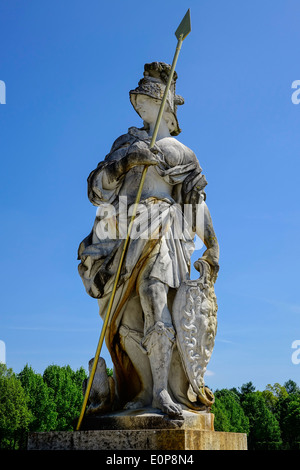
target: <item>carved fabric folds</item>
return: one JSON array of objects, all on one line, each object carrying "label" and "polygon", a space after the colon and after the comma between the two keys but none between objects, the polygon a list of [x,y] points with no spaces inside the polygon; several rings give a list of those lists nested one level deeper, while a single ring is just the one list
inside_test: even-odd
[{"label": "carved fabric folds", "polygon": [[[155,258],[150,277],[156,278],[169,286],[169,307],[171,312],[172,303],[176,290],[190,275],[190,259],[194,250],[193,233],[191,233],[182,213],[182,197],[183,189],[190,191],[199,180],[201,169],[197,159],[191,151],[180,161],[173,161],[169,154],[166,158],[156,144],[157,153],[156,157],[159,163],[156,168],[159,175],[175,188],[171,197],[160,199],[150,197],[140,203],[143,209],[136,219],[132,231],[140,235],[130,239],[116,294],[112,312],[112,319],[107,331],[105,340],[113,361],[117,392],[121,406],[132,399],[139,391],[139,379],[130,360],[120,345],[119,331],[123,314],[128,305],[135,305],[135,312],[142,314],[141,307],[137,293],[137,281],[140,270],[144,268],[150,256]],[[78,250],[79,272],[88,294],[98,300],[101,317],[105,316],[124,239],[120,239],[117,226],[115,239],[100,239],[96,230],[100,219],[97,215],[91,232],[81,243]],[[149,146],[150,139],[145,131],[131,127],[128,133],[117,139],[108,155],[88,177],[88,197],[94,205],[112,204],[115,211],[108,223],[116,226],[116,220],[120,221],[124,215],[118,196],[123,184],[124,174],[108,190],[102,182],[103,172],[107,166],[126,155],[131,145]],[[186,397],[189,384],[182,366],[178,351],[175,346],[169,377],[170,392],[175,400],[191,409],[201,409],[202,403],[193,403]]]}]

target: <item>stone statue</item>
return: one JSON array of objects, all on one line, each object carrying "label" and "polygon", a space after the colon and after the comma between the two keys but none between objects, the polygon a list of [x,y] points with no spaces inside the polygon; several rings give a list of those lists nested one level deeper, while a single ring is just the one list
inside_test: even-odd
[{"label": "stone statue", "polygon": [[[112,318],[107,331],[105,340],[114,365],[115,394],[111,394],[107,388],[105,411],[107,408],[107,396],[114,396],[111,410],[155,408],[174,419],[182,419],[183,410],[208,410],[214,400],[213,394],[204,384],[203,376],[213,348],[217,325],[216,318],[217,307],[214,286],[218,274],[219,247],[207,205],[204,189],[207,183],[195,154],[174,137],[180,133],[177,117],[177,107],[185,102],[175,91],[177,76],[175,72],[154,149],[148,149],[171,66],[158,61],[144,66],[144,75],[136,89],[130,91],[130,102],[143,121],[143,128],[130,127],[127,133],[117,138],[107,156],[88,177],[88,198],[98,208],[92,232],[81,242],[78,250],[79,272],[88,294],[98,300],[101,317],[105,316],[123,244],[144,165],[149,165],[138,211],[124,261],[113,307]],[[202,239],[206,247],[204,254],[194,265],[201,274],[198,280],[190,280],[191,256],[193,252],[195,233]]]},{"label": "stone statue", "polygon": [[[114,402],[115,384],[113,378],[107,374],[107,369],[105,360],[103,358],[99,358],[97,364],[96,372],[94,378],[90,392],[89,396],[87,414],[104,413],[112,410],[112,403]],[[87,378],[83,382],[82,392],[84,396],[86,390],[87,382]],[[91,369],[93,364],[94,359],[89,360],[89,373],[91,373]]]}]

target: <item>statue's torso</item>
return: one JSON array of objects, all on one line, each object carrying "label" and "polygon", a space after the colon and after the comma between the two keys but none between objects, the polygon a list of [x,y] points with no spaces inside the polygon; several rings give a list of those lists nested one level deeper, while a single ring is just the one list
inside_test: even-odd
[{"label": "statue's torso", "polygon": [[[173,168],[186,162],[187,163],[195,158],[193,152],[173,137],[166,137],[156,142],[156,146],[163,156],[165,164],[169,168]],[[166,179],[160,175],[155,166],[149,166],[146,176],[141,197],[141,200],[153,197],[160,199],[171,198],[173,191],[173,185],[169,184]],[[134,202],[138,190],[144,166],[134,166],[125,176],[122,188],[119,194],[121,196],[127,196],[128,200]]]},{"label": "statue's torso", "polygon": [[[159,199],[163,199],[171,197],[172,190],[172,186],[165,181],[156,171],[155,167],[151,166],[148,168],[142,191],[141,200],[144,200],[150,197],[154,197]],[[129,202],[134,201],[138,190],[142,175],[143,170],[144,166],[137,166],[133,168],[126,174],[122,188],[119,194],[121,196],[127,196]]]}]

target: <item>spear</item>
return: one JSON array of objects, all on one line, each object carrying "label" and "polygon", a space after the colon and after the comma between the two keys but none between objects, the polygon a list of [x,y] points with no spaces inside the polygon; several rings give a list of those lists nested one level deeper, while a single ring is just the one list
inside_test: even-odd
[{"label": "spear", "polygon": [[[98,361],[101,351],[107,328],[109,324],[114,300],[122,267],[130,237],[132,228],[141,196],[148,168],[148,165],[144,165],[142,174],[130,222],[128,228],[116,274],[114,283],[103,324],[95,355],[92,367],[87,384],[81,411],[76,428],[76,430],[79,430],[83,419],[93,381]],[[163,114],[168,93],[171,84],[182,43],[191,30],[190,10],[189,8],[177,29],[175,33],[177,40],[177,44],[175,53],[173,59],[170,72],[156,121],[154,130],[149,147],[149,149],[153,148],[155,144],[157,135]]]}]

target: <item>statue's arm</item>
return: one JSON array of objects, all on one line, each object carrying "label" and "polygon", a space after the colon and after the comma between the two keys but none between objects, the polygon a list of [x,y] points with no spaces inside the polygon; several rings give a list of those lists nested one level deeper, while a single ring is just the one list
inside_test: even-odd
[{"label": "statue's arm", "polygon": [[111,199],[122,183],[122,179],[130,169],[137,165],[156,165],[157,162],[153,153],[144,145],[134,139],[128,135],[123,135],[115,141],[110,152],[103,161],[99,163],[96,169],[91,172],[88,178],[88,196],[90,200],[95,206]]},{"label": "statue's arm", "polygon": [[[211,266],[212,272],[212,278],[216,280],[219,269],[219,246],[213,225],[212,219],[208,208],[205,202],[206,195],[204,190],[207,184],[206,178],[202,173],[202,169],[195,154],[189,149],[185,147],[183,163],[192,162],[194,166],[186,177],[182,185],[182,197],[183,203],[191,207],[191,226],[192,232],[197,234],[201,239],[206,247],[206,251],[202,255],[201,259],[206,261]],[[200,272],[199,260],[194,263],[194,267]]]},{"label": "statue's arm", "polygon": [[136,166],[148,166],[157,165],[158,163],[153,152],[146,147],[142,146],[139,142],[130,146],[126,152],[121,158],[117,158],[113,156],[110,162],[106,162],[108,163],[103,170],[103,181],[104,185],[108,188],[116,182],[123,176],[131,169]]},{"label": "statue's arm", "polygon": [[[196,233],[202,240],[206,247],[206,251],[202,255],[201,259],[208,262],[212,269],[213,278],[216,279],[219,268],[219,246],[218,242],[213,225],[212,219],[208,207],[204,201],[198,205],[196,227]],[[196,268],[199,272],[199,260],[194,263],[195,270]]]}]

